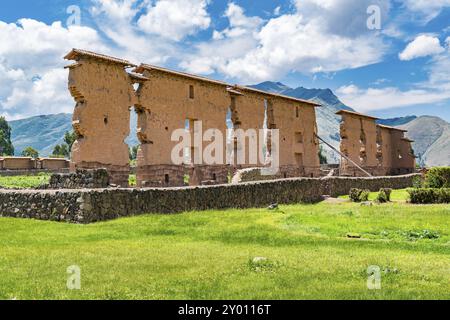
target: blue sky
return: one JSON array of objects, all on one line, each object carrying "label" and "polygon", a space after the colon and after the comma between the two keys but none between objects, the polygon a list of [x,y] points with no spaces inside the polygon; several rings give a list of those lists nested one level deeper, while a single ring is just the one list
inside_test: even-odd
[{"label": "blue sky", "polygon": [[[431,114],[450,120],[450,0],[286,0],[282,1],[162,0],[4,0],[1,5],[0,18],[0,114],[12,119],[47,113],[71,112],[74,104],[66,88],[67,71],[62,68],[65,64],[62,58],[73,46],[130,59],[136,63],[152,63],[228,81],[232,83],[252,84],[264,81],[280,81],[292,87],[331,88],[343,102],[359,111],[382,117]],[[73,11],[67,12],[68,7],[74,5],[80,9],[80,15]]]}]

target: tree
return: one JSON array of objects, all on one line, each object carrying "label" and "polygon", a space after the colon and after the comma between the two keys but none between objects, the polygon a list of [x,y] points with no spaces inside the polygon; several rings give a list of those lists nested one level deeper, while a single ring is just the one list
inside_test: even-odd
[{"label": "tree", "polygon": [[55,146],[52,155],[54,157],[64,157],[69,158],[70,156],[71,150],[73,145],[77,138],[76,134],[73,132],[66,132],[64,138],[64,143]]},{"label": "tree", "polygon": [[320,164],[328,164],[328,161],[326,155],[325,156],[323,148],[324,147],[320,146],[319,153]]},{"label": "tree", "polygon": [[136,160],[137,158],[137,154],[139,147],[140,146],[134,146],[129,149],[130,160]]},{"label": "tree", "polygon": [[40,156],[39,155],[38,151],[31,147],[28,147],[24,149],[21,154],[24,157],[30,157],[36,159]]},{"label": "tree", "polygon": [[8,123],[4,117],[0,117],[0,155],[5,155],[10,156],[14,155],[14,148],[11,141],[11,128]]},{"label": "tree", "polygon": [[68,147],[69,153],[71,152],[72,148],[73,145],[77,138],[75,132],[66,132],[65,135],[64,140]]},{"label": "tree", "polygon": [[62,144],[60,145],[56,145],[54,148],[52,155],[54,157],[70,157],[70,155],[69,146],[66,144]]}]

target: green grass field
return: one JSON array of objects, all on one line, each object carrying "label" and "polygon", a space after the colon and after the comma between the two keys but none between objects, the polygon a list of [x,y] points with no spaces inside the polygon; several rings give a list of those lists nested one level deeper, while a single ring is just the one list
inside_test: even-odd
[{"label": "green grass field", "polygon": [[[40,221],[0,218],[0,299],[450,299],[450,205],[416,206],[404,203],[394,203],[369,207],[351,203],[321,204],[283,206],[277,211],[261,209],[198,212],[175,215],[147,215],[88,225],[77,225]],[[77,264],[81,269],[81,290],[68,290],[66,268]],[[381,290],[368,290],[367,285],[367,268],[372,265],[381,267]],[[267,258],[259,263],[253,260],[257,257]],[[348,238],[349,234],[360,238]]]},{"label": "green grass field", "polygon": [[14,189],[35,188],[43,184],[48,183],[50,178],[50,174],[46,173],[39,173],[38,175],[18,176],[0,176],[0,187]]},{"label": "green grass field", "polygon": [[[395,202],[402,201],[407,201],[409,196],[407,190],[405,189],[401,189],[403,190],[393,190],[392,194],[391,195],[391,201]],[[378,193],[379,192],[371,192],[369,196],[369,201],[375,201],[377,197]],[[342,199],[349,200],[349,196],[347,195],[339,197]]]}]

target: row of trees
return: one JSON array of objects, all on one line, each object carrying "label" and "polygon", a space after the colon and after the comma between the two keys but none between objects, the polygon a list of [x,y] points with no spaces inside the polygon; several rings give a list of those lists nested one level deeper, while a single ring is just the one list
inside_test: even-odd
[{"label": "row of trees", "polygon": [[[53,150],[51,157],[58,158],[70,158],[70,154],[74,141],[75,143],[76,137],[75,133],[71,132],[66,132],[64,138],[64,143],[56,145]],[[22,156],[27,157],[37,158],[40,156],[39,155],[38,151],[31,147],[26,147],[21,154]]]},{"label": "row of trees", "polygon": [[[4,117],[0,117],[0,155],[5,156],[14,156],[14,147],[11,141],[11,128],[10,126]],[[76,140],[76,136],[74,132],[66,132],[64,138],[64,142],[55,146],[52,153],[51,157],[69,158],[73,144]],[[33,147],[29,146],[22,151],[21,156],[27,157],[38,158],[40,153],[35,149]]]},{"label": "row of trees", "polygon": [[14,155],[14,149],[13,145],[11,141],[11,128],[8,123],[4,117],[0,117],[0,155],[10,156]]}]

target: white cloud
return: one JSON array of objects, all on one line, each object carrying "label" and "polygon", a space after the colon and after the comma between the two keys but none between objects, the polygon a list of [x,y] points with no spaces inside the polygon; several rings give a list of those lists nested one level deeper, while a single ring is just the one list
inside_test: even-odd
[{"label": "white cloud", "polygon": [[135,22],[140,12],[150,4],[148,0],[141,2],[137,0],[120,0],[116,1],[104,0],[92,0],[93,6],[89,9],[97,26],[112,43],[110,46],[113,50],[113,55],[125,58],[131,61],[143,62],[157,64],[162,64],[167,60],[170,55],[177,55],[177,50],[174,44],[166,40],[155,34],[146,34],[142,32]]},{"label": "white cloud", "polygon": [[[206,71],[210,73],[215,71],[222,73],[228,77],[250,82],[278,78],[292,71],[307,73],[330,72],[351,68],[355,68],[379,62],[382,58],[387,48],[378,33],[367,29],[366,25],[367,13],[367,6],[374,2],[367,0],[307,0],[297,2],[297,12],[273,18],[263,25],[261,19],[256,17],[247,17],[242,9],[234,3],[230,4],[227,11],[230,23],[230,27],[219,33],[215,32],[212,40],[197,46],[198,51],[185,59],[181,66],[192,72]],[[389,0],[384,0],[376,1],[386,13],[389,8]],[[351,18],[355,11],[349,12],[349,6],[362,13],[355,19]],[[354,23],[342,23],[342,21],[351,21]],[[230,12],[239,13],[233,16]],[[237,21],[243,21],[240,25]]]},{"label": "white cloud", "polygon": [[151,34],[156,34],[173,40],[178,41],[189,35],[194,35],[197,31],[207,29],[210,25],[211,19],[206,9],[208,1],[204,0],[159,0],[154,5],[150,4],[147,9],[147,12],[138,19],[138,26],[144,31]]},{"label": "white cloud", "polygon": [[419,19],[421,19],[425,24],[437,17],[445,7],[450,7],[450,0],[403,0],[404,4],[408,10],[417,15]]},{"label": "white cloud", "polygon": [[401,107],[406,107],[425,104],[431,104],[443,101],[450,98],[450,92],[446,92],[441,90],[417,89],[403,91],[395,87],[390,87],[378,89],[374,88],[362,89],[354,85],[344,86],[338,89],[337,93],[342,102],[352,107],[361,112],[366,112]]},{"label": "white cloud", "polygon": [[280,15],[281,10],[281,6],[279,6],[275,8],[273,14],[276,16]]},{"label": "white cloud", "polygon": [[229,3],[224,15],[229,21],[229,26],[221,31],[214,30],[213,35],[211,40],[197,44],[193,53],[185,55],[183,60],[179,65],[184,69],[192,73],[210,74],[216,71],[223,72],[227,76],[223,67],[226,62],[243,56],[248,52],[255,48],[258,44],[256,36],[263,22],[262,18],[256,17],[250,17],[246,16],[243,8],[231,2]]},{"label": "white cloud", "polygon": [[407,46],[399,55],[400,60],[408,61],[417,58],[422,57],[439,54],[446,50],[442,47],[441,47],[439,39],[437,37],[426,35],[421,35],[417,37],[410,43]]},{"label": "white cloud", "polygon": [[246,34],[250,33],[258,29],[263,23],[263,19],[256,17],[247,17],[242,7],[239,6],[232,2],[229,3],[226,11],[224,17],[228,18],[229,22],[229,27],[224,30],[220,32],[214,31],[213,39],[222,39],[226,37],[230,38],[242,36]]},{"label": "white cloud", "polygon": [[62,67],[68,62],[63,60],[63,56],[74,47],[88,48],[103,52],[108,51],[107,47],[103,44],[97,32],[92,28],[77,26],[63,27],[59,21],[49,25],[32,19],[22,19],[15,23],[5,23],[0,21],[0,73],[0,114],[12,119],[33,115],[49,113],[68,112],[73,106],[73,101],[67,91],[67,73]]},{"label": "white cloud", "polygon": [[[13,119],[31,115],[49,114],[53,113],[72,112],[74,103],[67,91],[67,72],[61,68],[56,69],[52,69],[46,72],[35,81],[28,81],[16,82],[12,92],[2,104],[2,105],[9,117]],[[25,110],[21,108],[22,106],[26,106]]]},{"label": "white cloud", "polygon": [[392,108],[403,107],[408,107],[416,105],[428,105],[443,102],[450,99],[450,48],[442,53],[433,57],[425,69],[428,74],[428,78],[424,81],[413,84],[411,89],[403,90],[396,87],[372,88],[362,89],[355,85],[351,85],[340,87],[337,91],[338,96],[343,102],[361,112],[367,112]]}]

